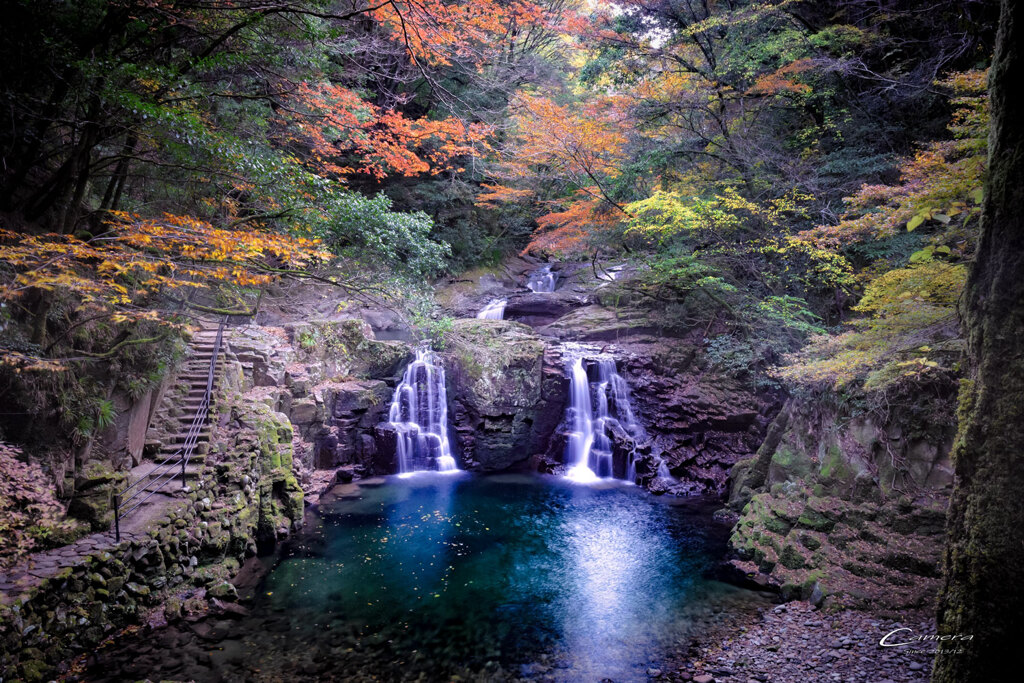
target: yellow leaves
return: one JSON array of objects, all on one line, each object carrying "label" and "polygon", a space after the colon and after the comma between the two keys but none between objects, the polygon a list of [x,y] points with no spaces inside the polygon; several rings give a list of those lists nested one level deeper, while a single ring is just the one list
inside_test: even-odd
[{"label": "yellow leaves", "polygon": [[934,356],[942,350],[958,358],[956,302],[966,280],[966,266],[936,261],[929,261],[906,268],[889,271],[871,281],[855,310],[870,316],[852,324],[850,329],[840,335],[818,337],[805,349],[787,358],[787,365],[779,370],[779,376],[790,381],[807,385],[824,384],[838,388],[855,381],[863,381],[866,389],[882,389],[894,382],[921,377],[926,373],[942,370],[944,366]]},{"label": "yellow leaves", "polygon": [[782,197],[761,203],[751,201],[741,196],[734,188],[726,187],[719,191],[705,196],[699,196],[679,191],[657,191],[649,198],[628,204],[624,209],[631,217],[627,231],[660,239],[665,239],[681,233],[699,233],[701,239],[712,237],[722,240],[729,238],[734,231],[760,224],[781,228],[783,219],[804,212],[801,204],[814,198],[802,193],[792,192]]},{"label": "yellow leaves", "polygon": [[[913,231],[931,222],[946,226],[948,230],[960,230],[979,215],[982,198],[981,186],[985,163],[985,144],[988,122],[987,102],[983,95],[973,98],[954,100],[960,107],[954,114],[950,129],[961,139],[930,143],[903,163],[900,182],[893,185],[863,185],[857,193],[845,199],[849,212],[837,225],[821,225],[802,234],[804,238],[823,246],[836,248],[853,241],[863,241],[893,236],[905,226],[906,230]],[[967,72],[953,75],[942,83],[954,88],[976,86],[984,80],[984,72]]]},{"label": "yellow leaves", "polygon": [[27,372],[56,372],[65,370],[66,368],[63,364],[58,361],[32,356],[16,351],[5,349],[0,349],[0,365],[7,366],[13,368],[16,373]]},{"label": "yellow leaves", "polygon": [[238,286],[254,286],[269,283],[274,276],[269,264],[275,269],[301,268],[311,263],[331,258],[316,240],[248,229],[229,230],[217,228],[198,217],[167,214],[156,220],[117,211],[108,224],[108,231],[86,242],[68,234],[24,235],[0,229],[0,262],[16,272],[8,282],[0,283],[0,296],[6,299],[16,298],[31,290],[62,290],[77,297],[85,305],[95,305],[114,310],[118,322],[130,319],[159,319],[155,311],[137,312],[122,309],[139,303],[154,292],[191,287],[205,287],[214,282],[223,282]]}]

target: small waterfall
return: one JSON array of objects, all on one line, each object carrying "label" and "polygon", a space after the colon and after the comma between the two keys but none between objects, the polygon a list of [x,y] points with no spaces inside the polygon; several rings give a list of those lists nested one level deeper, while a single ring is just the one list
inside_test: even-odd
[{"label": "small waterfall", "polygon": [[402,381],[396,388],[390,408],[388,421],[396,427],[398,470],[400,474],[426,470],[448,472],[459,471],[448,441],[447,396],[444,368],[434,362],[433,352],[428,348],[422,347],[416,350],[416,359],[407,366]]},{"label": "small waterfall", "polygon": [[[628,384],[618,373],[614,359],[602,358],[596,360],[598,378],[596,382],[590,382],[581,356],[566,364],[570,382],[570,401],[567,410],[567,420],[572,428],[567,442],[565,460],[570,466],[566,476],[576,481],[585,482],[614,476],[613,445],[610,435],[611,428],[617,425],[638,442],[646,438],[645,430],[637,420],[631,404]],[[630,481],[636,481],[635,464],[631,457],[627,465],[625,478]]]},{"label": "small waterfall", "polygon": [[597,474],[590,468],[589,463],[594,437],[590,391],[590,387],[582,358],[576,358],[569,367],[570,387],[570,401],[567,411],[571,412],[572,431],[569,436],[566,448],[566,462],[572,465],[566,475],[571,479],[583,482],[597,480]]},{"label": "small waterfall", "polygon": [[502,320],[504,317],[504,313],[507,302],[507,299],[494,299],[487,304],[476,316],[479,319]]},{"label": "small waterfall", "polygon": [[526,285],[533,293],[549,293],[554,291],[559,276],[551,270],[551,264],[546,264],[539,269],[531,274],[528,279]]}]

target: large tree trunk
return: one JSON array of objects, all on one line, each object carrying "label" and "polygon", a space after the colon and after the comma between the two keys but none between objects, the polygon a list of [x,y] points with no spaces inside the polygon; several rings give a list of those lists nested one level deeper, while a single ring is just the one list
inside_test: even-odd
[{"label": "large tree trunk", "polygon": [[953,452],[957,479],[949,510],[944,584],[938,606],[939,633],[973,635],[973,640],[962,642],[963,654],[937,655],[932,680],[944,683],[1005,680],[1019,665],[1020,638],[1024,631],[1024,219],[1024,91],[1024,2],[1003,0],[997,44],[990,73],[992,120],[989,142],[989,175],[985,188],[979,249],[965,292],[963,314],[972,374],[961,385],[959,435]]}]

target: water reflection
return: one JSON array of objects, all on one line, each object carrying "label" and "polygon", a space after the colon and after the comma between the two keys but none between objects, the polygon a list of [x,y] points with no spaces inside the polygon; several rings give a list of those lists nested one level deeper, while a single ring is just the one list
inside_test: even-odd
[{"label": "water reflection", "polygon": [[452,538],[456,525],[462,525],[451,517],[451,508],[457,479],[447,473],[423,472],[407,478],[405,484],[410,490],[410,497],[386,508],[387,523],[383,529],[379,541],[381,552],[379,559],[382,580],[394,585],[395,590],[406,594],[407,598],[420,602],[427,598],[431,598],[447,588],[447,576],[453,568],[451,562]]},{"label": "water reflection", "polygon": [[597,680],[605,677],[628,681],[641,674],[654,641],[672,631],[669,615],[673,592],[682,592],[687,582],[676,572],[674,560],[677,552],[666,524],[657,516],[638,514],[637,507],[615,505],[613,500],[623,494],[619,491],[593,491],[576,489],[573,504],[561,527],[560,534],[565,540],[565,563],[572,568],[571,579],[566,585],[560,617],[560,628],[566,648],[574,657],[576,670],[572,674],[582,679]]}]

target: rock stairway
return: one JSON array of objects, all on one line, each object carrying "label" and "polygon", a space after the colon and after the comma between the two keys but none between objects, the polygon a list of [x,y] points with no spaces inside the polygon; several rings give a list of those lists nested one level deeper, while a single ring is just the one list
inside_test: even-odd
[{"label": "rock stairway", "polygon": [[[177,377],[177,385],[167,394],[151,428],[161,437],[150,442],[152,462],[146,462],[132,470],[131,481],[147,478],[151,481],[181,478],[183,449],[196,415],[200,408],[207,388],[208,374],[215,350],[217,331],[217,326],[205,326],[193,336],[188,358]],[[195,447],[184,469],[186,479],[194,479],[200,472],[209,448],[212,427],[208,419],[197,435]],[[214,389],[223,370],[224,362],[222,352],[218,357],[214,375]],[[160,464],[168,467],[153,468],[153,464]],[[170,466],[174,472],[167,471]]]}]

